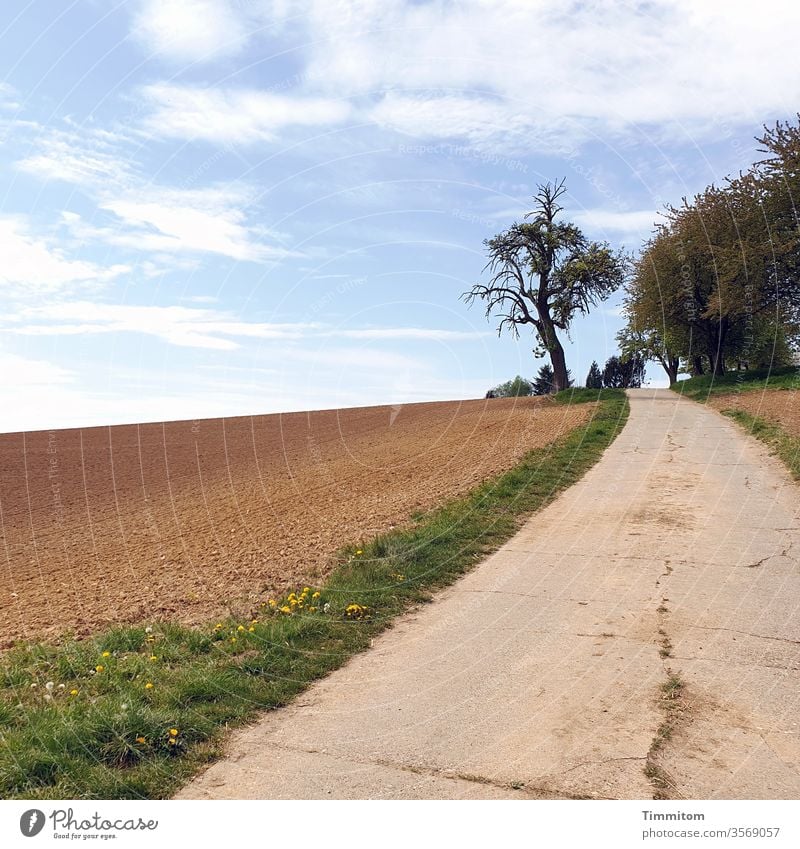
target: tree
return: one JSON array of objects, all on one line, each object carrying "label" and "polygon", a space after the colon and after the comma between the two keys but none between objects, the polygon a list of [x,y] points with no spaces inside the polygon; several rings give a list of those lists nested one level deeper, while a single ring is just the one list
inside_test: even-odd
[{"label": "tree", "polygon": [[592,363],[586,379],[586,388],[595,389],[599,389],[603,388],[603,375],[596,361],[593,361]]},{"label": "tree", "polygon": [[629,324],[617,334],[617,340],[623,355],[627,357],[640,356],[644,362],[655,360],[659,362],[664,369],[671,384],[676,383],[680,367],[680,358],[673,345],[655,330],[638,330],[635,323],[635,317],[629,317]]},{"label": "tree", "polygon": [[682,361],[692,374],[723,375],[728,367],[743,368],[759,362],[773,367],[789,359],[798,342],[797,329],[800,322],[800,115],[797,125],[778,122],[773,129],[765,127],[760,142],[767,157],[736,177],[726,179],[721,186],[712,185],[678,207],[668,207],[665,220],[644,246],[628,287],[625,308],[629,324],[618,338],[624,354],[636,352],[648,359],[658,359],[673,382]]},{"label": "tree", "polygon": [[485,302],[487,319],[496,313],[500,319],[498,335],[506,328],[518,339],[520,326],[532,325],[536,338],[535,356],[548,355],[551,361],[555,391],[568,388],[569,382],[564,350],[557,331],[568,332],[575,314],[587,314],[591,307],[604,300],[624,282],[627,261],[621,252],[613,252],[606,243],[589,242],[575,224],[556,221],[563,209],[558,200],[566,191],[564,179],[557,183],[540,185],[534,199],[534,209],[523,218],[532,220],[514,224],[507,230],[484,242],[489,258],[484,270],[490,273],[489,283],[477,283],[462,296],[469,305],[478,300]]},{"label": "tree", "polygon": [[548,364],[545,364],[540,367],[536,377],[533,381],[532,388],[532,394],[540,396],[552,393],[554,390],[554,375],[552,367]]},{"label": "tree", "polygon": [[604,388],[640,388],[644,378],[645,362],[643,358],[637,355],[629,357],[619,357],[615,355],[607,360],[602,373],[602,383]]},{"label": "tree", "polygon": [[529,396],[533,394],[533,387],[531,382],[518,375],[516,377],[491,389],[487,393],[486,398],[500,398]]}]

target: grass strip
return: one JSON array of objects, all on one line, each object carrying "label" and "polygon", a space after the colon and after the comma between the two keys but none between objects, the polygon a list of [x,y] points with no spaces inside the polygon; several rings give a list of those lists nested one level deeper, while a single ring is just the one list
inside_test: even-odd
[{"label": "grass strip", "polygon": [[[770,371],[735,372],[719,377],[709,375],[693,378],[673,384],[671,388],[685,397],[702,403],[716,395],[727,395],[740,392],[753,392],[771,390],[800,391],[800,369],[794,366]],[[722,413],[736,421],[752,435],[767,444],[785,464],[795,479],[800,480],[800,438],[789,433],[779,424],[737,409],[722,409]]]},{"label": "grass strip", "polygon": [[755,416],[745,411],[729,409],[731,410],[722,410],[723,414],[735,420],[752,435],[764,442],[776,453],[789,469],[795,479],[800,480],[800,438],[790,434],[777,424]]},{"label": "grass strip", "polygon": [[744,372],[730,372],[722,376],[704,375],[673,383],[671,388],[686,398],[702,402],[713,396],[741,392],[747,392],[779,389],[786,390],[800,390],[800,368],[793,366],[770,370],[756,370]]},{"label": "grass strip", "polygon": [[322,588],[301,588],[284,599],[268,599],[245,621],[225,620],[196,629],[168,622],[114,628],[87,640],[64,639],[57,644],[29,643],[17,645],[0,658],[0,797],[25,799],[168,798],[203,765],[219,757],[226,728],[254,719],[258,712],[283,706],[312,682],[342,665],[352,654],[359,652],[401,612],[430,598],[433,590],[452,582],[514,534],[521,522],[579,479],[596,462],[624,425],[629,411],[623,391],[566,391],[552,400],[556,404],[599,402],[590,420],[549,445],[528,453],[515,468],[415,519],[410,525],[341,551],[331,576]]}]

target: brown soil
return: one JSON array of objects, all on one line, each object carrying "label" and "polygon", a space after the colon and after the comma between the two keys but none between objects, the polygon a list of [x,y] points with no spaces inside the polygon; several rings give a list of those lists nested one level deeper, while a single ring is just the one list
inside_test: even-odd
[{"label": "brown soil", "polygon": [[715,409],[722,410],[732,409],[745,411],[755,416],[780,424],[786,431],[792,435],[800,437],[800,391],[773,389],[775,390],[757,391],[727,394],[713,397],[709,402]]},{"label": "brown soil", "polygon": [[530,449],[546,444],[586,420],[594,405],[552,406],[548,400],[527,399],[437,403],[0,435],[0,529],[7,568],[0,574],[0,647],[20,638],[51,637],[67,632],[83,636],[109,624],[165,617],[192,624],[234,609],[250,609],[259,598],[305,583],[319,582],[339,546],[373,536],[509,467]]}]

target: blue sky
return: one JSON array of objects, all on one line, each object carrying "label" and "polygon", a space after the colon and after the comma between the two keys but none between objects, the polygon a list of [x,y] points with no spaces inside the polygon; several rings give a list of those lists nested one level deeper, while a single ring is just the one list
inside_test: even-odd
[{"label": "blue sky", "polygon": [[[0,13],[0,120],[3,191],[0,212],[0,368],[0,427],[3,431],[482,396],[487,388],[518,373],[535,374],[531,339],[498,338],[478,307],[467,309],[458,296],[481,278],[483,242],[525,212],[538,182],[567,177],[566,214],[591,237],[636,250],[663,206],[753,162],[760,126],[795,115],[800,87],[795,38],[800,28],[800,6],[767,0],[757,7],[735,2],[612,2],[328,0],[84,0],[67,2],[4,0]],[[615,351],[619,297],[574,324],[567,363],[578,378]]]}]

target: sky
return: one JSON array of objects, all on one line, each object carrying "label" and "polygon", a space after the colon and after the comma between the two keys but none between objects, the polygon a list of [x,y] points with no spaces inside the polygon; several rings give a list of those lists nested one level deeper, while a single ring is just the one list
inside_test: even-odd
[{"label": "sky", "polygon": [[[531,335],[499,337],[479,306],[468,308],[459,295],[484,278],[484,242],[526,213],[539,183],[566,178],[565,219],[580,225],[586,236],[635,253],[665,208],[755,161],[761,126],[794,117],[800,101],[800,64],[795,60],[800,5],[768,0],[753,5],[736,2],[545,2],[541,0],[63,0],[4,0],[0,8],[0,299],[0,432],[476,397],[504,379],[537,373]],[[567,363],[578,381],[616,350],[615,335],[622,324],[619,293],[573,324]],[[648,376],[663,385],[661,367],[650,366]]]}]

